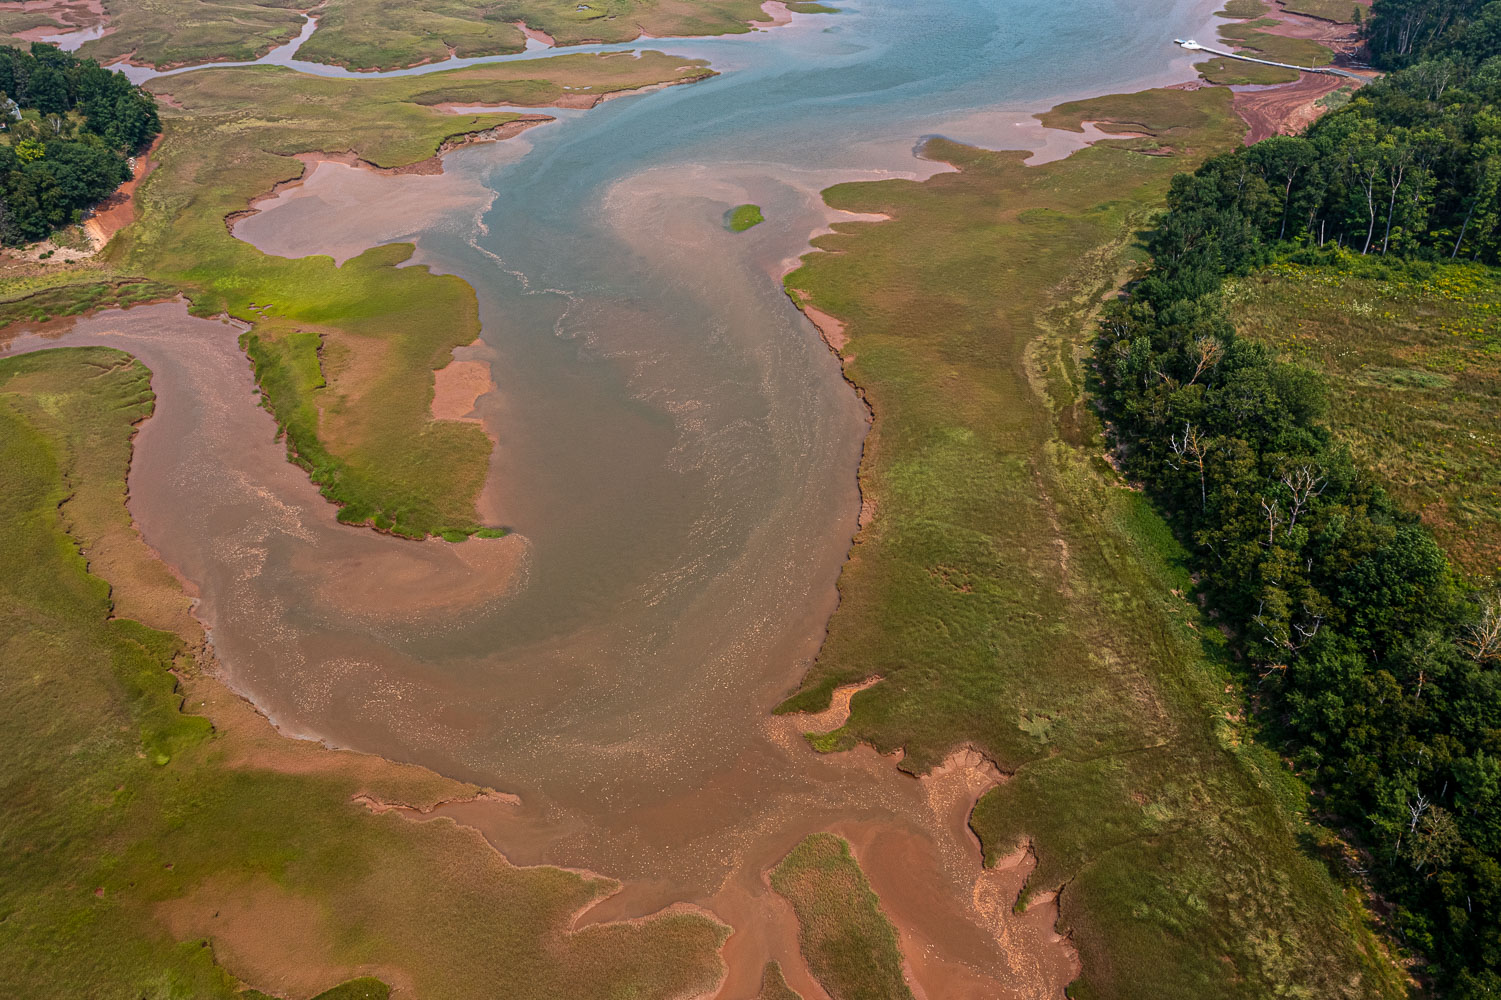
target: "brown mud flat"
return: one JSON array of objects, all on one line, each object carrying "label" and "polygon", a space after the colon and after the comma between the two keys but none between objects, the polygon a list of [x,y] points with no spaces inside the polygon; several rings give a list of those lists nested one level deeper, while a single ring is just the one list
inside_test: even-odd
[{"label": "brown mud flat", "polygon": [[790,23],[793,18],[793,14],[783,0],[767,0],[761,6],[762,11],[769,15],[771,19],[769,25],[762,22],[755,22],[762,25],[766,28],[780,27]]},{"label": "brown mud flat", "polygon": [[524,22],[514,22],[514,24],[527,38],[540,43],[550,48],[557,48],[557,43],[555,38],[543,30],[530,27]]},{"label": "brown mud flat", "polygon": [[431,409],[433,419],[463,422],[484,423],[474,411],[479,397],[496,390],[489,362],[478,360],[456,360],[435,372],[435,389]]},{"label": "brown mud flat", "polygon": [[[490,205],[495,194],[477,182],[442,172],[441,161],[419,170],[387,170],[371,166],[349,154],[299,154],[304,167],[301,177],[277,185],[271,192],[253,200],[248,208],[226,220],[232,234],[266,253],[287,257],[329,255],[340,264],[374,246],[410,236],[440,214],[478,215]],[[380,204],[380,212],[367,211],[370,204]]]},{"label": "brown mud flat", "polygon": [[849,339],[845,331],[845,323],[824,311],[808,305],[802,305],[800,308],[819,333],[822,339],[835,354],[840,356],[841,363],[847,363],[848,359],[843,356],[843,350]]},{"label": "brown mud flat", "polygon": [[[276,200],[284,191],[298,187],[306,183],[312,170],[322,164],[330,163],[361,170],[380,176],[434,176],[444,173],[443,156],[466,146],[502,141],[516,136],[532,127],[557,120],[547,115],[522,115],[512,121],[456,135],[444,141],[434,155],[425,159],[394,167],[383,167],[361,158],[349,151],[310,151],[291,155],[303,165],[303,172],[299,177],[279,182],[268,192],[251,199],[246,210],[231,215],[225,220],[233,232],[235,223],[257,211],[264,203]],[[168,102],[173,100],[170,94],[159,94],[158,99]]]},{"label": "brown mud flat", "polygon": [[[309,598],[324,610],[354,617],[406,618],[446,614],[495,599],[524,584],[527,570],[527,543],[519,534],[454,544],[432,539],[416,543],[336,523],[333,509],[301,471],[286,461],[273,418],[256,401],[249,363],[238,347],[239,325],[191,317],[181,301],[106,311],[57,330],[20,335],[0,349],[6,355],[53,346],[105,345],[129,352],[151,369],[158,400],[156,413],[141,429],[131,473],[131,512],[145,534],[171,535],[180,516],[171,499],[174,488],[147,488],[146,483],[172,478],[183,493],[214,497],[226,518],[225,528],[202,558],[223,562],[241,586],[255,579],[263,566],[268,535],[276,531],[300,542],[286,557],[311,583]],[[162,466],[185,446],[205,456],[206,465],[172,474]],[[262,522],[244,522],[242,511],[253,507],[267,510]],[[214,625],[214,608],[200,605],[199,617]],[[189,581],[204,577],[174,566]],[[218,419],[198,419],[206,411]]]},{"label": "brown mud flat", "polygon": [[829,707],[817,713],[795,713],[782,717],[790,723],[795,724],[798,732],[828,733],[841,727],[848,721],[853,697],[860,692],[875,686],[883,679],[878,676],[873,676],[857,683],[839,686],[831,695]]},{"label": "brown mud flat", "polygon": [[1303,73],[1297,82],[1264,88],[1231,88],[1236,91],[1232,104],[1234,110],[1249,127],[1244,143],[1250,145],[1272,136],[1300,133],[1320,117],[1324,110],[1316,102],[1337,90],[1347,82],[1342,78],[1326,74]]},{"label": "brown mud flat", "polygon": [[[1317,102],[1345,86],[1359,86],[1377,75],[1372,72],[1360,72],[1357,79],[1321,73],[1301,73],[1297,81],[1269,86],[1234,86],[1233,110],[1249,126],[1244,144],[1249,145],[1271,136],[1299,134],[1326,111]],[[1278,0],[1271,0],[1272,9],[1264,16],[1278,23],[1262,30],[1267,34],[1315,41],[1333,51],[1333,65],[1350,67],[1360,59],[1364,48],[1359,26],[1352,23],[1338,23],[1286,10]],[[1367,0],[1352,0],[1352,5],[1358,2],[1368,7]]]}]

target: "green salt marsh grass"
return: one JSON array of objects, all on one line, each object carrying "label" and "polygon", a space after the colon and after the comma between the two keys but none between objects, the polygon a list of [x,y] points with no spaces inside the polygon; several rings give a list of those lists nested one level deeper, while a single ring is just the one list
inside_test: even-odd
[{"label": "green salt marsh grass", "polygon": [[764,968],[761,986],[754,1000],[802,1000],[801,995],[787,985],[779,963],[775,961],[767,962]]},{"label": "green salt marsh grass", "polygon": [[[138,570],[103,580],[86,563],[113,538],[111,566],[143,565],[166,575],[131,529],[123,498],[133,428],[153,407],[147,369],[117,350],[80,347],[0,359],[0,558],[8,571],[0,576],[0,754],[0,793],[7,805],[0,844],[0,994],[44,1000],[85,997],[231,998],[245,986],[346,1000],[382,996],[382,984],[351,978],[373,969],[422,996],[493,998],[673,998],[708,990],[723,973],[718,951],[728,930],[701,915],[678,913],[635,923],[568,930],[576,911],[613,890],[614,883],[558,869],[513,867],[474,832],[446,820],[419,822],[371,812],[353,798],[360,793],[419,804],[476,790],[434,775],[282,739],[238,700],[199,676],[193,648],[181,637],[111,613],[143,580]],[[172,923],[215,928],[213,938],[171,932]],[[232,916],[248,907],[260,915],[249,931]],[[184,707],[214,704],[215,725]],[[319,985],[289,991],[287,974]],[[260,936],[263,951],[244,947],[246,933]]]},{"label": "green salt marsh grass", "polygon": [[1370,12],[1370,6],[1357,0],[1284,0],[1282,6],[1287,11],[1342,24],[1355,23],[1368,17]]},{"label": "green salt marsh grass", "polygon": [[726,214],[726,226],[732,231],[738,233],[743,232],[765,221],[761,208],[753,204],[744,204],[734,208]]},{"label": "green salt marsh grass", "polygon": [[[390,69],[445,59],[451,51],[462,58],[522,51],[526,40],[517,23],[548,32],[561,45],[631,41],[645,34],[657,37],[717,35],[748,32],[769,19],[756,0],[483,0],[426,0],[420,6],[391,0],[327,0],[318,7],[319,27],[298,52],[298,58],[359,69]],[[249,61],[292,39],[301,31],[306,3],[288,0],[104,0],[111,33],[83,45],[79,54],[105,61],[128,55],[135,62],[161,67],[217,61]],[[4,14],[6,31],[15,31],[49,22],[21,11]]]},{"label": "green salt marsh grass", "polygon": [[958,745],[976,745],[1015,777],[983,798],[970,821],[992,862],[1029,838],[1040,859],[1028,890],[1062,889],[1060,923],[1079,949],[1084,971],[1069,993],[1077,998],[1396,997],[1406,992],[1369,932],[1357,901],[1302,845],[1318,833],[1302,813],[1303,789],[1243,725],[1227,656],[1184,595],[1191,586],[1168,528],[1106,465],[1098,426],[1084,389],[1092,311],[1136,255],[1131,234],[1157,210],[1170,175],[1240,141],[1225,90],[1150,92],[1062,106],[1042,119],[1064,126],[1101,118],[1153,137],[1150,157],[1131,142],[1104,142],[1042,167],[1025,167],[1020,154],[981,151],[938,140],[927,155],[959,168],[921,183],[897,180],[835,186],[824,197],[836,209],[889,215],[889,223],[838,223],[786,283],[793,295],[847,322],[846,374],[866,394],[875,416],[859,478],[875,511],[839,581],[841,598],[818,661],[782,710],[822,709],[836,686],[879,674],[885,680],[857,695],[837,740],[905,750],[903,767],[922,774]]},{"label": "green salt marsh grass", "polygon": [[771,887],[790,901],[798,918],[800,947],[810,969],[833,1000],[913,1000],[903,975],[903,960],[896,931],[882,911],[878,900],[844,839],[828,833],[818,833],[805,838],[770,874]]},{"label": "green salt marsh grass", "polygon": [[[1312,40],[1284,36],[1261,30],[1277,25],[1275,20],[1264,18],[1219,26],[1220,39],[1230,48],[1256,58],[1261,58],[1296,66],[1317,67],[1327,66],[1334,58],[1330,49]],[[1262,85],[1291,82],[1298,78],[1298,73],[1293,70],[1220,57],[1195,65],[1202,76],[1210,82],[1223,85],[1257,84]]]}]

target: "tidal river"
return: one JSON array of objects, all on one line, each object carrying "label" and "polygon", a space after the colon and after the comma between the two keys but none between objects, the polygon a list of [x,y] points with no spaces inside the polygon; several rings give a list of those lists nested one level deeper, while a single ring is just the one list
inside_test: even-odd
[{"label": "tidal river", "polygon": [[[706,904],[735,927],[727,995],[754,981],[764,958],[780,958],[809,997],[818,994],[796,965],[793,933],[759,876],[807,832],[834,828],[849,837],[902,929],[914,974],[932,996],[1056,995],[1072,961],[1044,912],[1013,928],[1006,883],[982,906],[977,853],[962,827],[974,774],[921,786],[869,751],[821,759],[769,713],[815,657],[860,508],[855,475],[867,416],[835,360],[781,291],[780,276],[828,220],[817,191],[840,180],[932,174],[912,149],[934,132],[992,147],[1065,152],[1072,137],[1039,129],[1030,114],[1062,99],[1185,80],[1193,73],[1170,39],[1208,34],[1205,0],[866,0],[751,36],[637,44],[711,60],[720,77],[568,113],[511,141],[451,153],[442,178],[389,178],[330,163],[235,230],[270,253],[350,255],[378,242],[414,239],[421,263],[465,277],[479,292],[484,342],[460,354],[489,362],[496,387],[476,408],[498,441],[484,514],[515,531],[483,571],[451,554],[339,526],[300,473],[282,461],[227,326],[195,320],[192,350],[152,351],[148,313],[83,322],[77,334],[134,350],[157,371],[161,409],[142,432],[130,503],[148,541],[195,586],[228,680],[289,732],[425,765],[521,796],[522,805],[450,811],[482,827],[513,861],[588,867],[627,884],[593,918],[638,915],[679,900]],[[723,228],[725,210],[744,201],[762,205],[768,222],[740,236]],[[216,364],[234,392],[206,399],[200,387]],[[1034,973],[1015,978],[1022,951]]]}]

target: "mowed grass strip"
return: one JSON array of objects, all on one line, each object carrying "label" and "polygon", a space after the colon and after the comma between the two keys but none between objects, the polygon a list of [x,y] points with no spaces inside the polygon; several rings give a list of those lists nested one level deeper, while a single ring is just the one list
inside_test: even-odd
[{"label": "mowed grass strip", "polygon": [[1093,338],[1089,316],[1130,262],[1132,234],[1157,210],[1170,175],[1240,141],[1225,90],[1152,92],[1064,106],[1044,121],[1117,120],[1157,137],[1162,155],[1143,155],[1123,143],[1100,143],[1055,163],[1026,168],[1020,154],[985,152],[937,140],[927,153],[958,168],[921,183],[900,180],[840,185],[824,193],[836,209],[889,214],[891,222],[840,224],[786,281],[795,296],[847,322],[846,373],[866,394],[875,416],[859,476],[874,512],[839,580],[841,599],[817,662],[783,710],[821,710],[835,687],[878,674],[885,680],[858,695],[842,737],[905,753],[903,768],[925,773],[957,746],[971,743],[1016,776],[982,799],[971,820],[991,861],[1030,838],[1040,858],[1031,889],[1061,888],[1061,925],[1079,949],[1083,970],[1070,995],[1080,998],[1396,997],[1405,991],[1374,945],[1353,896],[1304,852],[1303,791],[1277,759],[1246,733],[1224,652],[1181,594],[1191,587],[1168,528],[1104,463],[1100,431],[1083,389],[1082,358]]},{"label": "mowed grass strip", "polygon": [[[396,167],[427,159],[451,137],[513,123],[516,113],[449,115],[433,107],[443,102],[537,104],[569,94],[601,94],[712,75],[703,63],[655,53],[568,56],[516,65],[479,67],[422,77],[366,80],[327,80],[274,67],[201,71],[159,82],[179,107],[168,107],[158,166],[137,191],[138,219],[106,249],[110,267],[187,290],[198,314],[228,313],[255,325],[244,341],[268,404],[286,433],[288,449],[349,523],[367,523],[404,536],[462,538],[481,529],[474,506],[487,470],[491,443],[477,424],[432,420],[433,372],[449,363],[453,348],[474,341],[479,331],[475,293],[463,280],[404,265],[413,250],[408,243],[375,248],[339,267],[327,256],[291,260],[265,254],[230,235],[225,220],[280,182],[299,178],[304,168],[292,155],[310,151],[350,152],[381,167]],[[17,303],[16,310],[47,311],[48,304]]]},{"label": "mowed grass strip", "polygon": [[[569,932],[575,912],[614,889],[613,883],[554,868],[514,868],[475,832],[445,820],[412,822],[393,812],[377,816],[353,799],[360,794],[421,805],[479,790],[416,769],[282,739],[233,695],[199,676],[184,638],[111,613],[151,570],[166,575],[131,528],[123,502],[133,426],[152,410],[148,371],[119,351],[89,348],[43,351],[0,361],[0,607],[0,794],[7,805],[0,845],[0,994],[41,1000],[95,997],[232,998],[245,984],[277,996],[309,997],[343,983],[339,1000],[380,993],[370,974],[422,996],[493,998],[675,998],[710,990],[723,974],[718,951],[728,929],[687,912]],[[113,574],[107,584],[85,562],[108,551]],[[213,711],[215,721],[183,711],[184,699]]]},{"label": "mowed grass strip", "polygon": [[1375,265],[1354,257],[1340,266],[1311,267],[1285,261],[1228,285],[1224,296],[1239,332],[1274,345],[1282,357],[1320,370],[1330,387],[1329,425],[1349,447],[1359,464],[1374,471],[1407,509],[1419,512],[1455,565],[1474,580],[1501,579],[1501,368],[1501,283],[1494,269],[1468,263]]},{"label": "mowed grass strip", "polygon": [[[882,911],[877,897],[843,839],[830,833],[817,833],[806,838],[770,873],[771,886],[791,903],[798,918],[800,948],[809,967],[833,1000],[911,1000],[912,994],[903,976],[903,960],[896,931]],[[781,979],[779,967],[775,978]]]}]

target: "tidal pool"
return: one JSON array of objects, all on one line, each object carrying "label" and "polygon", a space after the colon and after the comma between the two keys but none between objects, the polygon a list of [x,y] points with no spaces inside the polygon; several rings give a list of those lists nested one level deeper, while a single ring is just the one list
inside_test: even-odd
[{"label": "tidal pool", "polygon": [[[870,750],[820,758],[798,736],[801,722],[768,716],[816,656],[861,505],[855,477],[867,415],[826,347],[781,291],[780,278],[816,231],[835,219],[817,193],[837,181],[934,173],[912,150],[929,133],[1054,157],[1087,137],[1038,130],[1029,113],[1066,98],[1189,79],[1188,60],[1170,42],[1203,31],[1212,6],[1200,0],[860,3],[836,15],[797,16],[789,26],[732,39],[654,40],[650,47],[711,60],[722,76],[568,115],[508,142],[450,153],[442,178],[389,178],[326,164],[235,229],[271,253],[348,255],[380,242],[413,239],[421,263],[468,279],[481,299],[483,339],[463,356],[488,363],[496,388],[475,406],[497,443],[482,513],[515,532],[502,542],[407,543],[339,525],[301,472],[284,462],[229,326],[190,319],[178,304],[105,314],[77,325],[61,342],[109,342],[138,354],[156,372],[160,409],[142,432],[129,503],[147,541],[193,585],[228,680],[289,733],[389,756],[521,795],[522,805],[453,806],[449,814],[480,827],[513,861],[588,867],[627,883],[588,919],[638,915],[679,900],[706,904],[734,927],[725,996],[747,996],[766,958],[780,959],[806,997],[821,995],[798,961],[790,913],[760,877],[803,835],[824,828],[846,834],[902,930],[914,977],[930,996],[1057,996],[1074,971],[1072,950],[1052,932],[1049,906],[1009,912],[1029,860],[984,877],[963,820],[991,776],[960,755],[950,772],[920,784]],[[768,221],[743,235],[724,229],[726,208],[758,203]]]}]

